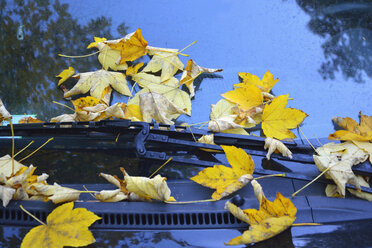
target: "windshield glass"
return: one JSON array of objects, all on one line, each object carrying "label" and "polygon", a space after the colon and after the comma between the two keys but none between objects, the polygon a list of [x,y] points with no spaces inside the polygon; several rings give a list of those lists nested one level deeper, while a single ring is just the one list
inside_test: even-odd
[{"label": "windshield glass", "polygon": [[[97,55],[78,59],[61,57],[57,54],[74,55],[84,55],[96,51],[86,48],[93,40],[94,36],[117,39],[140,28],[150,46],[181,49],[196,40],[195,44],[183,51],[191,57],[179,56],[185,66],[190,57],[200,66],[211,68],[222,68],[223,72],[204,74],[194,81],[196,96],[191,99],[192,105],[191,116],[181,115],[176,123],[186,122],[190,124],[209,121],[210,106],[222,98],[221,94],[233,89],[232,85],[239,82],[238,72],[247,72],[262,77],[268,69],[279,81],[271,92],[277,96],[287,94],[292,98],[288,106],[300,109],[309,115],[301,127],[307,136],[327,137],[333,130],[331,118],[335,116],[358,118],[358,113],[371,114],[371,66],[371,4],[363,1],[273,1],[190,1],[183,3],[176,1],[159,1],[155,3],[144,1],[106,1],[102,3],[98,1],[12,1],[2,0],[0,14],[1,30],[0,97],[11,114],[37,114],[38,118],[45,121],[60,114],[71,113],[69,109],[51,102],[56,101],[72,107],[71,102],[63,98],[63,93],[57,86],[59,73],[71,65],[78,72],[88,72],[103,68],[97,60]],[[114,91],[112,103],[128,100]],[[76,81],[66,83],[66,88],[70,89]]]}]

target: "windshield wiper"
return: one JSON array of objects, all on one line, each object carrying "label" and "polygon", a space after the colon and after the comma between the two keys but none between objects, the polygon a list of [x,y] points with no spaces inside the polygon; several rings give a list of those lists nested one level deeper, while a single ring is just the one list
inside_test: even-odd
[{"label": "windshield wiper", "polygon": [[[191,129],[187,127],[154,123],[138,122],[132,122],[129,120],[106,120],[97,122],[76,122],[52,123],[14,124],[14,133],[16,136],[29,137],[51,137],[60,138],[64,141],[84,137],[90,139],[103,139],[112,141],[112,148],[122,149],[121,143],[116,141],[125,135],[125,141],[130,143],[134,149],[137,157],[141,159],[149,160],[166,161],[172,156],[173,163],[203,167],[210,167],[216,164],[222,164],[212,157],[206,160],[195,158],[190,158],[198,152],[203,149],[218,151],[222,151],[221,145],[232,145],[243,149],[249,154],[261,157],[265,157],[267,152],[263,149],[265,140],[260,137],[223,133],[214,133],[207,130],[199,129]],[[286,141],[282,142],[292,151],[292,160],[279,154],[272,154],[272,157],[280,167],[286,168],[285,161],[298,162],[304,164],[314,164],[313,158],[314,150],[310,145],[300,143],[299,141]],[[365,162],[353,167],[354,173],[365,176],[372,176],[372,168]],[[287,178],[309,181],[313,178],[297,173],[294,173],[289,170],[285,172]],[[213,134],[215,145],[199,143],[194,140],[206,135]],[[256,168],[254,173],[266,175],[279,173],[279,171]],[[10,125],[0,127],[0,136],[5,136],[9,137],[10,131]],[[330,180],[323,178],[318,182],[329,183],[333,183]],[[372,189],[362,187],[362,191],[372,193]],[[347,188],[356,189],[353,185],[346,184]],[[170,155],[169,151],[174,151]]]}]

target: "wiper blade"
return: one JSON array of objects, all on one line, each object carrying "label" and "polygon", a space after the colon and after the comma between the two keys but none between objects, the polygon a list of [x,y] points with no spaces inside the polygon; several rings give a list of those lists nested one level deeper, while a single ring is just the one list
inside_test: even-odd
[{"label": "wiper blade", "polygon": [[[164,151],[171,150],[178,152],[183,150],[189,155],[195,154],[198,151],[205,149],[219,151],[223,151],[220,145],[233,145],[243,149],[249,154],[261,157],[265,157],[267,152],[263,149],[265,140],[264,138],[252,136],[223,133],[214,133],[208,130],[196,129],[180,126],[141,122],[132,122],[129,120],[106,120],[97,122],[76,122],[54,123],[14,124],[14,132],[16,136],[31,137],[41,136],[53,137],[74,138],[78,137],[110,139],[120,139],[120,135],[125,135],[129,136],[137,155],[141,159],[148,159],[166,162],[171,156],[174,163],[198,166],[201,167],[210,167],[216,164],[222,164],[219,162],[185,157],[184,154],[172,156]],[[285,141],[283,142],[292,152],[293,159],[285,158],[279,154],[272,154],[271,159],[278,160],[277,164],[281,165],[280,160],[284,162],[286,161],[297,162],[304,164],[314,164],[313,158],[314,150],[310,145],[302,144],[296,141]],[[365,162],[353,167],[354,173],[365,176],[372,176],[372,168]],[[212,133],[214,134],[214,142],[218,145],[199,143],[193,140]],[[286,177],[308,181],[313,179],[296,173],[286,172]],[[9,136],[10,132],[10,125],[0,127],[0,136]],[[264,170],[256,168],[255,173],[260,174],[274,174],[278,171]],[[364,192],[372,193],[369,188],[362,188]],[[332,182],[323,178],[321,181],[325,183],[331,183]],[[113,147],[121,148],[120,144],[116,143]],[[356,188],[351,185],[347,185],[348,188]],[[284,164],[282,168],[286,168]]]}]

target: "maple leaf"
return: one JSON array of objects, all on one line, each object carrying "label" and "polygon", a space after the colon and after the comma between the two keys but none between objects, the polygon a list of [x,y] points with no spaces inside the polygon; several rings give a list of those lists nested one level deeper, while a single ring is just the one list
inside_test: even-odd
[{"label": "maple leaf", "polygon": [[76,85],[70,90],[64,94],[65,98],[78,94],[84,94],[90,91],[91,96],[100,99],[104,90],[108,85],[115,89],[119,93],[127,96],[131,96],[131,93],[128,86],[127,87],[127,82],[123,73],[115,72],[111,72],[104,70],[99,70],[92,72],[80,73],[72,77],[80,79],[79,80]]},{"label": "maple leaf", "polygon": [[237,88],[231,91],[225,92],[227,93],[222,94],[223,97],[232,102],[238,104],[240,108],[247,111],[255,107],[262,105],[263,101],[263,97],[260,89],[255,86],[249,85],[246,86],[242,88]]},{"label": "maple leaf", "polygon": [[[187,115],[191,115],[191,101],[188,94],[184,91],[179,89],[179,84],[178,80],[174,77],[170,79],[165,81],[161,81],[160,77],[141,72],[136,74],[132,76],[132,79],[140,85],[143,89],[136,94],[127,104],[132,104],[139,105],[139,95],[143,93],[151,92],[159,94],[167,98],[169,102],[171,102],[180,109],[181,109],[187,113]],[[174,114],[168,117],[170,119],[175,119],[181,114]]]},{"label": "maple leaf", "polygon": [[368,154],[369,154],[369,160],[372,166],[372,143],[363,141],[357,141],[353,140],[352,142],[357,146]]},{"label": "maple leaf", "polygon": [[234,120],[235,120],[237,116],[234,112],[233,109],[236,105],[224,99],[219,100],[215,105],[213,103],[211,106],[210,120],[208,126],[208,128],[212,130],[214,132],[223,132],[229,130],[237,130],[242,131],[246,133],[242,126],[235,123]]},{"label": "maple leaf", "polygon": [[98,43],[103,43],[103,42],[108,40],[104,37],[100,38],[101,37],[94,37],[94,42],[90,43],[87,47],[87,49],[94,48],[98,48]]},{"label": "maple leaf", "polygon": [[359,148],[351,142],[340,143],[342,144],[329,143],[324,145],[316,149],[317,155],[313,155],[314,161],[318,169],[321,171],[328,169],[329,170],[325,173],[326,177],[330,178],[336,183],[337,187],[337,191],[341,197],[345,197],[345,184],[348,183],[355,185],[357,189],[361,189],[359,183],[355,175],[352,170],[352,166],[360,163],[365,161],[368,157],[368,153]]},{"label": "maple leaf", "polygon": [[0,157],[0,183],[6,184],[4,183],[7,182],[3,179],[8,178],[12,175],[12,169],[14,173],[16,173],[22,168],[27,168],[27,166],[25,166],[17,161],[18,160],[14,160],[14,167],[12,164],[12,159],[10,155],[6,155],[2,157]]},{"label": "maple leaf", "polygon": [[175,123],[170,119],[172,115],[177,114],[187,114],[185,111],[179,108],[162,95],[156,93],[148,92],[139,94],[139,102],[143,120],[146,122],[151,122],[154,118],[156,122],[161,123],[172,125]]},{"label": "maple leaf", "polygon": [[243,187],[253,179],[252,174],[254,170],[254,163],[250,155],[247,154],[243,149],[232,146],[221,146],[225,153],[228,161],[232,168],[221,165],[215,165],[211,168],[207,168],[201,171],[196,176],[189,178],[192,180],[202,185],[217,190],[213,193],[212,198],[218,200],[222,198],[227,196]]},{"label": "maple leaf", "polygon": [[255,195],[260,204],[259,210],[253,209],[247,209],[243,210],[230,202],[226,202],[225,207],[232,214],[237,218],[249,224],[250,224],[249,230],[245,231],[242,235],[231,240],[225,245],[238,245],[256,243],[266,240],[280,233],[288,228],[292,225],[296,218],[297,209],[289,199],[284,197],[278,192],[274,201],[272,202],[266,199],[261,186],[255,179],[251,183],[254,189]]},{"label": "maple leaf", "polygon": [[336,124],[342,128],[346,129],[344,130],[339,130],[334,133],[329,135],[329,139],[338,140],[343,140],[368,141],[372,141],[372,116],[362,115],[360,111],[360,125],[355,121],[351,118],[347,117],[346,118],[334,117],[332,119]]},{"label": "maple leaf", "polygon": [[144,62],[141,62],[133,66],[131,66],[126,70],[126,74],[127,76],[131,76],[135,74],[137,74],[138,70],[144,65]]},{"label": "maple leaf", "polygon": [[83,111],[83,108],[88,107],[92,107],[98,105],[100,102],[100,100],[94,97],[90,96],[85,96],[87,97],[82,97],[71,101],[75,108],[75,112],[78,112]]},{"label": "maple leaf", "polygon": [[70,66],[69,68],[64,70],[58,75],[55,77],[60,77],[61,79],[59,81],[57,86],[61,85],[64,82],[68,79],[74,74],[75,74],[75,72],[74,68]]},{"label": "maple leaf", "polygon": [[89,226],[101,218],[84,208],[77,208],[73,209],[74,204],[71,202],[62,205],[54,209],[47,217],[47,223],[33,228],[27,233],[22,242],[21,248],[39,247],[48,248],[61,248],[65,246],[85,246],[95,242],[95,240],[92,234],[88,229]]},{"label": "maple leaf", "polygon": [[271,154],[278,151],[279,152],[284,156],[292,159],[292,152],[280,141],[279,140],[268,137],[265,140],[264,150],[268,148],[268,152],[266,156],[266,157],[269,161],[270,159]]},{"label": "maple leaf", "polygon": [[126,70],[129,66],[124,62],[120,64],[115,63],[120,59],[121,54],[119,50],[113,49],[111,48],[106,44],[102,42],[98,42],[98,48],[100,52],[98,56],[98,59],[101,64],[103,68],[103,69],[108,70],[109,68],[116,71],[121,70]]},{"label": "maple leaf", "polygon": [[36,123],[44,123],[44,121],[42,121],[36,118],[34,118],[30,116],[29,117],[25,117],[21,118],[18,122],[18,124]]},{"label": "maple leaf", "polygon": [[261,80],[255,75],[248,73],[241,73],[243,72],[238,73],[239,77],[243,79],[243,83],[236,84],[233,86],[238,87],[245,87],[248,85],[252,85],[257,87],[263,91],[264,92],[270,92],[271,90],[279,80],[280,79],[274,79],[273,75],[268,71],[267,71]]},{"label": "maple leaf", "polygon": [[6,109],[1,99],[0,100],[0,125],[3,123],[1,122],[5,120],[8,121],[12,119],[12,117],[8,111]]},{"label": "maple leaf", "polygon": [[149,51],[149,55],[153,55],[150,61],[145,67],[142,71],[145,72],[157,72],[161,70],[161,75],[160,77],[161,81],[165,81],[170,79],[175,75],[178,70],[183,70],[184,66],[184,65],[180,60],[178,56],[178,49],[161,49],[164,51],[158,51],[156,48],[152,49],[150,47]]},{"label": "maple leaf", "polygon": [[125,36],[125,37],[118,40],[108,41],[103,42],[107,44],[113,49],[121,50],[120,51],[120,56],[116,64],[122,64],[127,61],[133,61],[142,56],[146,55],[148,50],[147,49],[148,42],[143,38],[141,29],[138,28],[136,31]]},{"label": "maple leaf", "polygon": [[288,138],[292,139],[297,137],[288,129],[296,128],[308,115],[302,111],[297,109],[291,108],[284,108],[287,104],[288,100],[288,95],[281,95],[273,99],[272,103],[265,105],[262,116],[262,127],[264,134],[268,137],[276,138],[280,140]]},{"label": "maple leaf", "polygon": [[180,85],[185,84],[189,90],[190,94],[190,98],[192,98],[195,94],[193,83],[193,82],[197,77],[203,73],[213,73],[222,71],[222,69],[214,69],[202,67],[198,65],[191,59],[189,59],[180,80]]}]

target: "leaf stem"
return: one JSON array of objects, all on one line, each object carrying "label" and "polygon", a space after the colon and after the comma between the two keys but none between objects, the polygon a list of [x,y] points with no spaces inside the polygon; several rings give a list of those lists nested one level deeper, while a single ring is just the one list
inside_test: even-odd
[{"label": "leaf stem", "polygon": [[218,201],[215,199],[207,199],[205,200],[186,201],[180,202],[175,201],[177,202],[173,201],[164,201],[165,203],[172,204],[186,204],[195,203],[210,202]]},{"label": "leaf stem", "polygon": [[301,191],[317,180],[319,178],[328,171],[334,166],[338,164],[339,163],[335,163],[335,164],[329,167],[322,172],[310,182],[308,183],[300,189],[294,193],[292,194],[292,198],[296,195]]},{"label": "leaf stem", "polygon": [[184,48],[179,51],[179,53],[183,52],[185,50],[189,47],[198,42],[196,41],[195,41],[191,43]]},{"label": "leaf stem", "polygon": [[49,142],[53,140],[54,139],[53,137],[47,140],[47,141],[34,151],[22,159],[18,161],[20,162],[26,159],[31,156],[39,150]]},{"label": "leaf stem", "polygon": [[12,139],[12,158],[11,156],[12,164],[12,174],[10,175],[14,175],[14,148],[15,144],[13,143],[15,143],[14,136],[14,131],[13,126],[11,118],[9,121],[11,129]]},{"label": "leaf stem", "polygon": [[18,206],[26,213],[37,221],[41,224],[45,226],[47,226],[47,225],[35,216],[28,211],[21,205]]},{"label": "leaf stem", "polygon": [[32,144],[35,142],[33,141],[31,141],[31,142],[18,152],[13,156],[15,157],[26,149]]},{"label": "leaf stem", "polygon": [[51,101],[54,103],[65,107],[73,111],[74,113],[75,111],[75,110],[68,106],[64,104],[54,101]]},{"label": "leaf stem", "polygon": [[186,56],[184,57],[189,57],[189,55],[181,53],[178,51],[171,51],[170,49],[162,48],[155,47],[149,46],[147,46],[146,49],[149,50],[158,52],[162,52],[173,53],[179,55]]},{"label": "leaf stem", "polygon": [[278,174],[266,175],[255,178],[253,179],[256,180],[272,177],[285,177],[285,173],[281,173],[283,174]]},{"label": "leaf stem", "polygon": [[317,226],[322,225],[324,224],[318,223],[295,223],[290,226]]},{"label": "leaf stem", "polygon": [[307,141],[309,144],[317,154],[318,154],[318,153],[315,148],[312,144],[307,138],[303,132],[299,125],[298,126],[298,127],[301,133]]},{"label": "leaf stem", "polygon": [[91,56],[96,54],[100,52],[101,51],[97,51],[95,52],[90,54],[77,56],[73,56],[61,54],[58,54],[58,56],[69,58],[83,58]]},{"label": "leaf stem", "polygon": [[157,170],[152,173],[149,177],[150,178],[156,174],[159,170],[172,160],[173,157],[170,157],[165,163],[160,166]]}]

